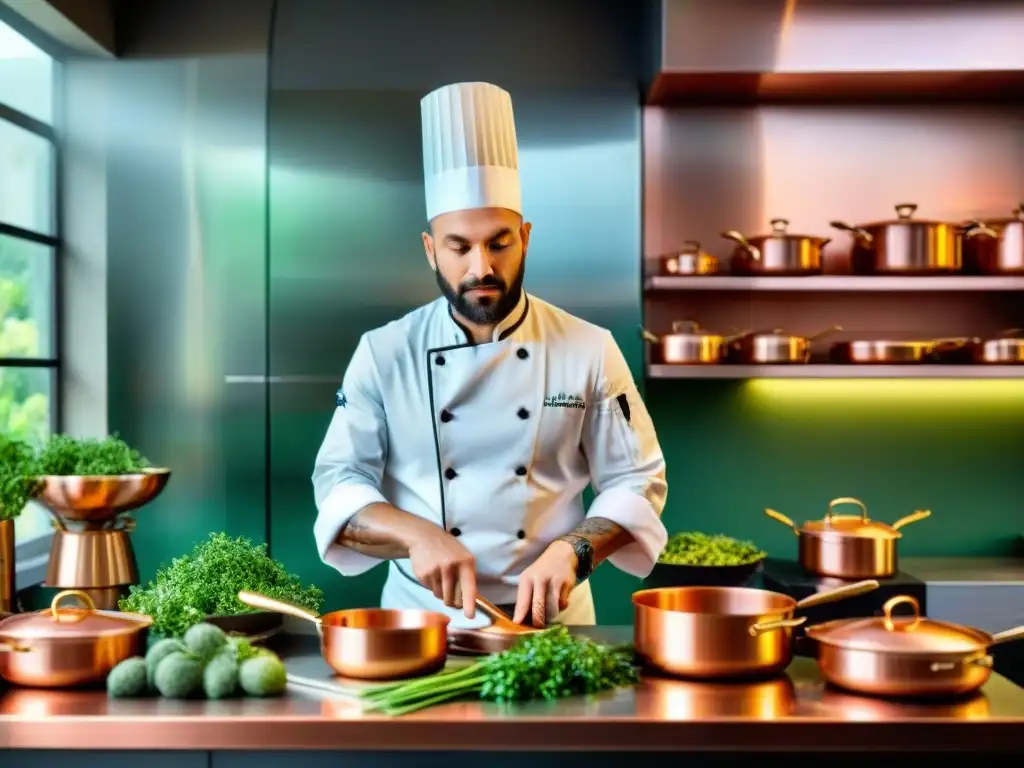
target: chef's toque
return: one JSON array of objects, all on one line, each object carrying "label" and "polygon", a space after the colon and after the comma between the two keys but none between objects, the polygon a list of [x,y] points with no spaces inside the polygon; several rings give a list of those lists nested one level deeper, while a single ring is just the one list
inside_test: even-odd
[{"label": "chef's toque", "polygon": [[462,210],[491,207],[504,208],[522,214],[521,190],[518,172],[517,142],[511,97],[505,90],[488,83],[472,82],[448,85],[431,92],[421,100],[421,108],[427,220],[445,213]]}]

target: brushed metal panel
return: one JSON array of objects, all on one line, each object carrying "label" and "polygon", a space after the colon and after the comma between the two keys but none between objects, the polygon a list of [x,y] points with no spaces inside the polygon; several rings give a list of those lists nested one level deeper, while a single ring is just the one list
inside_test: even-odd
[{"label": "brushed metal panel", "polygon": [[[143,513],[134,536],[143,578],[214,530],[265,540],[265,492],[266,398],[264,387],[233,387],[225,383],[226,374],[265,375],[266,100],[270,2],[147,3],[148,14],[126,20],[127,58],[110,64],[110,105],[107,117],[109,426],[157,462],[173,467],[175,475],[165,494]],[[209,55],[203,44],[219,34],[224,55]]]},{"label": "brushed metal panel", "polygon": [[720,72],[810,72],[1024,70],[1024,6],[1004,0],[867,0],[729,0],[663,0],[664,17],[662,67],[665,71]]},{"label": "brushed metal panel", "polygon": [[928,616],[932,618],[973,626],[988,632],[996,632],[1024,624],[1024,582],[1018,585],[970,585],[958,586],[927,583]]}]

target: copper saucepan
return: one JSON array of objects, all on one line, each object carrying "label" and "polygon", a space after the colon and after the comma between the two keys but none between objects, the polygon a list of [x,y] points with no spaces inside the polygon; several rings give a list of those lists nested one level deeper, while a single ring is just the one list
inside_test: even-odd
[{"label": "copper saucepan", "polygon": [[702,251],[699,241],[686,241],[677,252],[667,254],[660,257],[660,274],[664,276],[696,276],[717,274],[719,270],[718,260],[713,256]]},{"label": "copper saucepan", "polygon": [[919,220],[912,218],[917,208],[916,204],[906,203],[895,206],[898,219],[854,226],[841,221],[830,222],[832,227],[851,233],[853,237],[851,267],[854,274],[934,274],[956,272],[961,269],[962,259],[960,230],[957,225],[948,222]]},{"label": "copper saucepan", "polygon": [[300,606],[243,590],[239,595],[240,602],[255,608],[287,614],[316,624],[321,641],[321,651],[326,662],[340,676],[353,679],[383,680],[429,674],[443,668],[447,659],[447,630],[450,620],[443,613],[420,610],[360,609],[341,610],[319,615]]},{"label": "copper saucepan", "polygon": [[823,268],[823,247],[830,242],[830,238],[807,235],[792,234],[787,232],[789,221],[779,218],[771,220],[772,232],[765,235],[747,237],[734,230],[723,232],[721,236],[736,243],[731,259],[731,272],[741,275],[788,276],[820,275]]},{"label": "copper saucepan", "polygon": [[793,618],[794,611],[871,592],[879,587],[878,581],[864,581],[814,595],[799,602],[784,594],[759,589],[732,587],[683,587],[651,589],[634,592],[634,648],[645,665],[668,674],[700,679],[768,676],[780,672],[793,660],[792,629],[804,623],[807,617]]},{"label": "copper saucepan", "polygon": [[830,348],[830,357],[833,362],[840,364],[904,365],[931,362],[934,357],[940,354],[950,354],[960,352],[968,347],[971,343],[969,339],[942,339],[938,340],[858,340],[838,342]]},{"label": "copper saucepan", "polygon": [[[818,575],[844,579],[865,578],[885,578],[894,575],[897,568],[897,541],[902,537],[901,528],[931,516],[930,510],[919,510],[890,524],[869,519],[866,506],[861,500],[850,497],[832,499],[823,520],[806,522],[799,527],[788,517],[772,509],[764,509],[767,516],[791,528],[798,539],[798,560],[808,572]],[[843,505],[854,505],[860,508],[860,515],[834,515],[834,509]]]},{"label": "copper saucepan", "polygon": [[[148,631],[153,622],[152,618],[143,614],[97,610],[88,594],[78,590],[64,590],[55,595],[49,609],[11,616],[0,622],[0,677],[15,685],[51,688],[77,687],[102,683],[112,668],[125,659],[145,654]],[[73,596],[85,607],[62,607],[62,603]]]},{"label": "copper saucepan", "polygon": [[1011,218],[985,221],[975,220],[968,225],[963,234],[963,259],[965,272],[984,275],[1013,274],[1024,274],[1024,202],[1012,214]]},{"label": "copper saucepan", "polygon": [[639,328],[642,339],[654,345],[658,353],[654,356],[662,363],[675,365],[707,365],[721,362],[726,346],[733,337],[727,337],[703,331],[695,321],[678,321],[673,323],[672,333],[658,336],[643,328]]},{"label": "copper saucepan", "polygon": [[448,632],[449,649],[453,654],[468,655],[488,655],[509,650],[524,635],[542,631],[540,629],[516,623],[503,611],[485,598],[478,596],[475,604],[493,622],[490,626],[478,629],[470,628],[450,628]]},{"label": "copper saucepan", "polygon": [[784,333],[780,328],[769,332],[749,332],[738,335],[727,343],[727,357],[729,362],[756,365],[787,364],[805,364],[810,361],[813,343],[818,339],[829,334],[842,330],[841,326],[833,326],[810,337],[796,336]]},{"label": "copper saucepan", "polygon": [[[874,695],[900,697],[933,697],[961,695],[977,691],[990,678],[993,662],[988,652],[992,646],[1024,638],[1024,625],[994,635],[972,628],[922,617],[918,601],[910,595],[899,595],[888,600],[883,607],[883,616],[832,621],[806,628],[806,635],[818,642],[818,662],[826,682],[852,691]],[[913,610],[913,616],[893,617],[893,610],[900,604],[908,604]]]},{"label": "copper saucepan", "polygon": [[949,350],[950,355],[945,348],[937,350],[937,356],[943,359],[952,358],[951,362],[968,362],[992,365],[1024,365],[1024,329],[1011,329],[1000,332],[997,336],[985,339],[978,338],[967,340],[961,348],[956,350]]}]

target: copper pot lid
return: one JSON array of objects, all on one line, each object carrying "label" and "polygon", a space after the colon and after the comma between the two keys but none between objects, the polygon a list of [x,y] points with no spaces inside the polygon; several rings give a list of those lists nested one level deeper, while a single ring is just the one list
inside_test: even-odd
[{"label": "copper pot lid", "polygon": [[[882,539],[898,539],[903,536],[899,529],[909,524],[930,517],[930,510],[920,510],[904,517],[891,524],[871,519],[868,516],[866,505],[858,499],[851,497],[841,497],[831,500],[825,516],[822,520],[805,522],[801,530],[805,532],[821,535],[830,535]],[[833,513],[836,508],[845,505],[853,505],[860,508],[860,515],[837,515]]]},{"label": "copper pot lid", "polygon": [[939,225],[952,226],[949,222],[933,220],[917,219],[914,215],[918,207],[916,203],[901,203],[894,206],[897,218],[884,221],[877,221],[864,224],[850,225],[840,221],[831,222],[831,226],[843,230],[852,231],[860,231],[884,228],[896,225],[906,225],[910,224],[917,225],[937,226]]},{"label": "copper pot lid", "polygon": [[[921,616],[919,603],[912,595],[897,595],[883,605],[883,615],[867,618],[837,620],[806,628],[806,635],[819,642],[849,650],[882,651],[904,654],[959,654],[983,651],[993,643],[993,637],[982,631]],[[909,605],[913,611],[912,615],[894,616],[893,611],[899,605]]]},{"label": "copper pot lid", "polygon": [[[775,218],[770,220],[771,229],[770,233],[751,236],[741,236],[741,239],[750,243],[762,243],[766,241],[775,239],[788,240],[806,240],[815,242],[822,246],[830,242],[831,238],[816,235],[796,234],[788,232],[789,220],[782,218]],[[730,231],[722,234],[723,237],[739,242],[736,237],[737,231]]]},{"label": "copper pot lid", "polygon": [[[0,636],[17,640],[40,639],[49,639],[53,640],[95,638],[135,632],[152,625],[152,618],[141,614],[97,610],[89,595],[79,590],[65,590],[55,595],[49,609],[34,612],[14,615],[0,623]],[[67,607],[60,604],[70,597],[77,598],[85,607]]]}]

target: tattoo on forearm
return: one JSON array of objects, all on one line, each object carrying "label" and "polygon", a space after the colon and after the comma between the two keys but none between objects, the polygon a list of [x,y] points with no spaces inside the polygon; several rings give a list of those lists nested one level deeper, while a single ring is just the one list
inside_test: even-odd
[{"label": "tattoo on forearm", "polygon": [[357,512],[339,533],[336,539],[337,544],[369,556],[382,559],[399,559],[408,557],[407,549],[395,542],[388,527],[374,520],[374,509],[377,505],[372,505]]},{"label": "tattoo on forearm", "polygon": [[633,540],[632,535],[621,526],[609,519],[598,517],[585,519],[566,539],[570,540],[577,537],[586,538],[594,548],[594,564],[597,564]]}]

